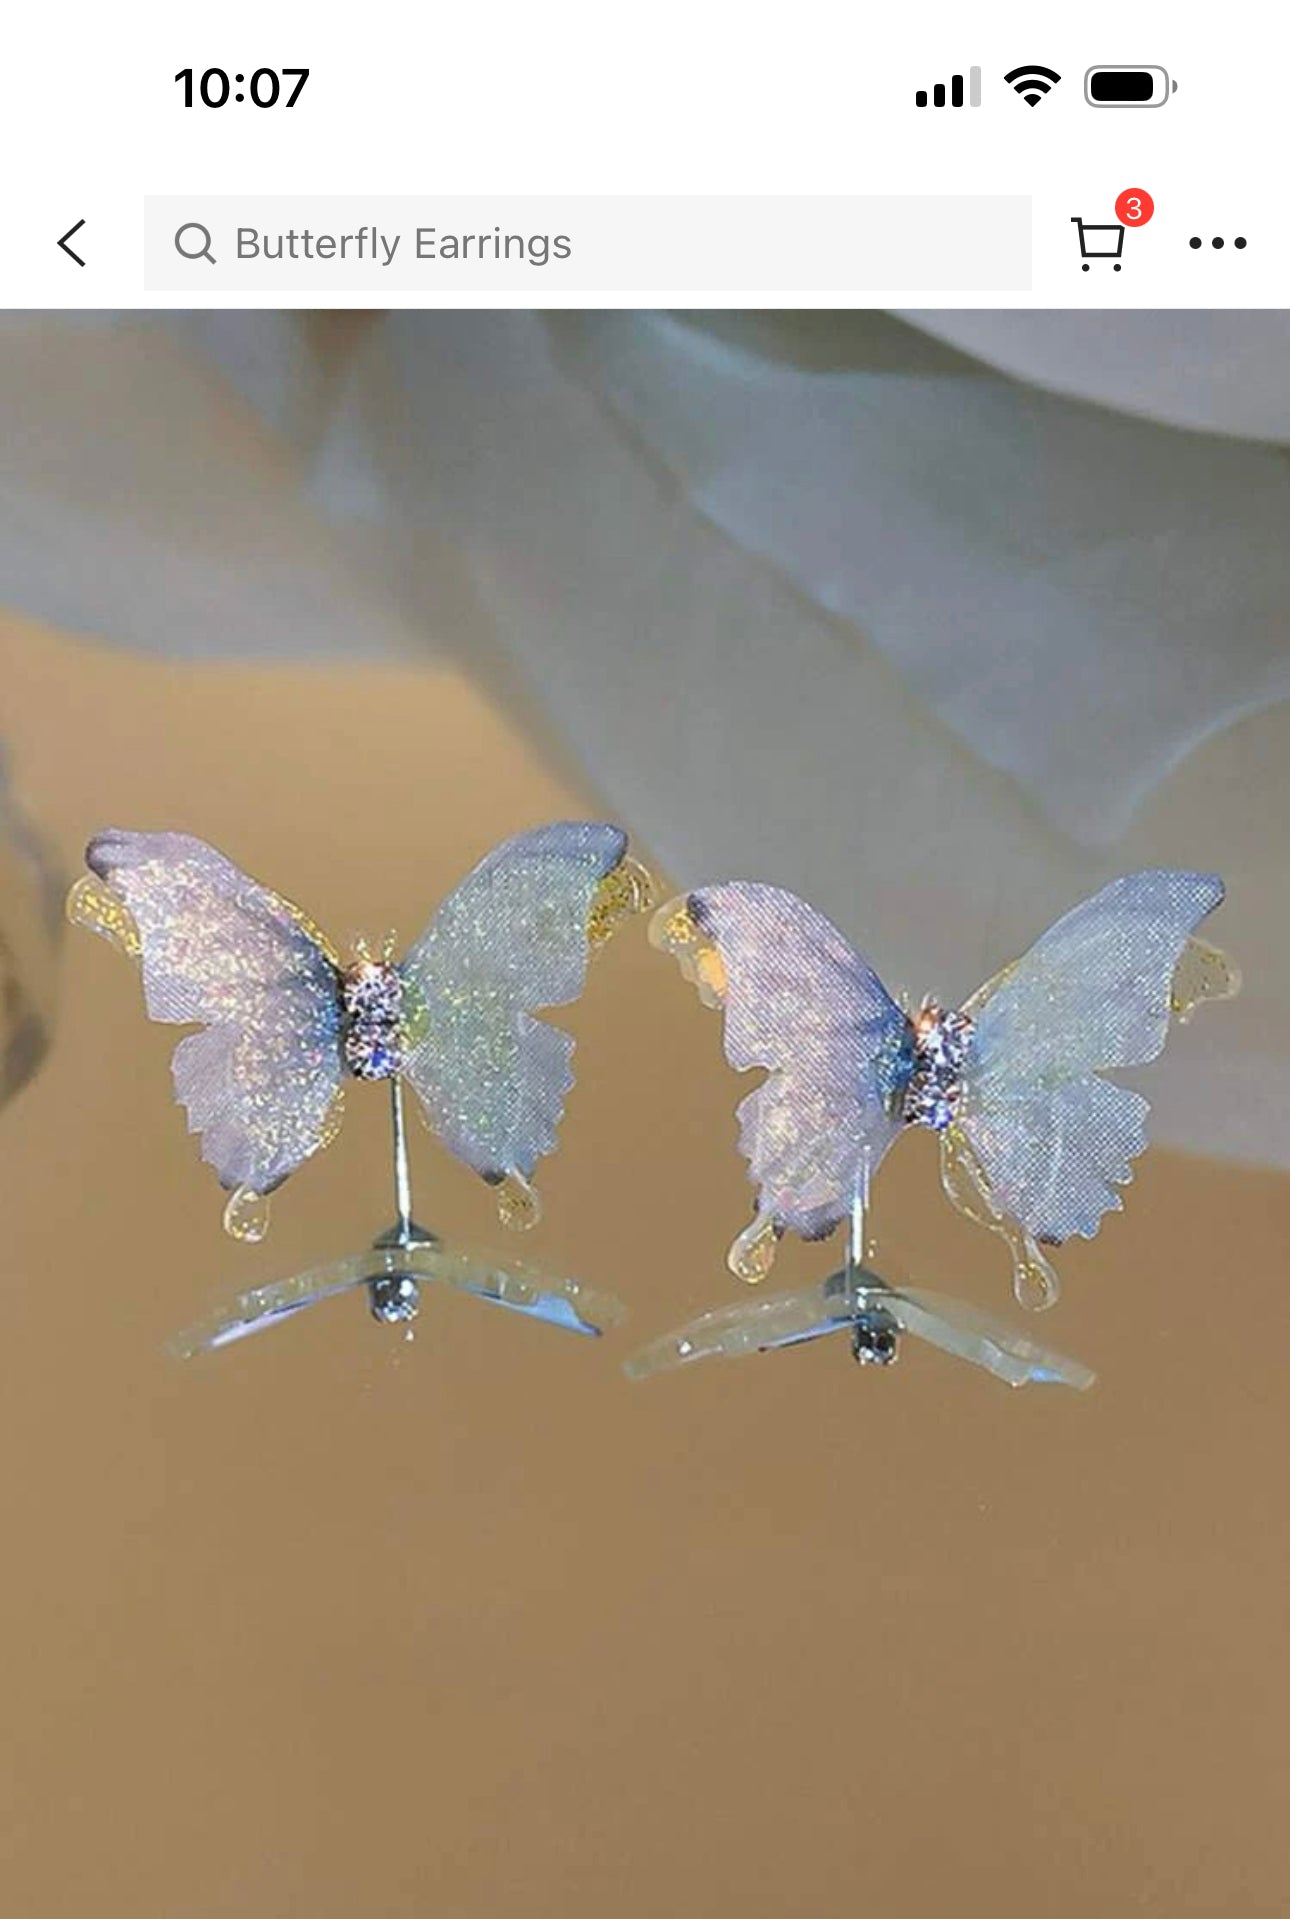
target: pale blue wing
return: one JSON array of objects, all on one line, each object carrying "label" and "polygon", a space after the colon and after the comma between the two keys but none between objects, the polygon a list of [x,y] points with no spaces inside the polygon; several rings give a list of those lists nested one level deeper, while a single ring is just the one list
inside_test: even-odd
[{"label": "pale blue wing", "polygon": [[1104,1214],[1120,1205],[1115,1188],[1131,1179],[1132,1161],[1145,1147],[1148,1103],[1139,1093],[1098,1077],[1103,1070],[1144,1064],[1158,1057],[1168,1035],[1174,974],[1189,937],[1223,899],[1223,883],[1213,874],[1151,869],[1118,879],[1062,918],[967,1006],[976,1026],[957,1120],[987,1181],[989,1203],[1042,1243],[1059,1244],[1073,1235],[1094,1236]]},{"label": "pale blue wing", "polygon": [[528,1178],[537,1159],[553,1149],[566,1095],[573,1083],[571,1036],[534,1016],[535,1011],[576,1001],[585,983],[592,916],[601,887],[625,861],[627,837],[617,826],[571,821],[520,834],[494,849],[448,897],[400,967],[424,1003],[423,1033],[403,1066],[432,1127],[452,1152],[491,1181],[513,1173]]},{"label": "pale blue wing", "polygon": [[[174,1052],[172,1070],[176,1094],[188,1113],[189,1130],[202,1136],[202,1157],[213,1166],[224,1186],[268,1193],[327,1141],[342,1076],[336,968],[323,940],[293,905],[254,882],[212,847],[185,834],[108,831],[98,835],[87,848],[87,864],[111,897],[78,916],[135,952],[141,966],[146,1009],[155,1021],[200,1024],[205,1030],[182,1039]],[[120,902],[130,917],[124,927],[111,921],[111,903]]]},{"label": "pale blue wing", "polygon": [[732,1358],[804,1343],[836,1333],[849,1333],[858,1312],[887,1314],[899,1330],[977,1366],[1013,1386],[1035,1383],[1061,1384],[1082,1391],[1094,1383],[1095,1375],[1078,1361],[1044,1347],[1001,1320],[958,1299],[922,1290],[849,1284],[844,1274],[836,1274],[801,1291],[758,1295],[704,1314],[675,1332],[662,1336],[629,1358],[623,1369],[637,1380],[709,1357]]},{"label": "pale blue wing", "polygon": [[868,964],[822,914],[790,892],[757,883],[735,882],[699,889],[659,910],[652,933],[655,943],[672,952],[709,1002],[724,1007],[726,1057],[736,1069],[769,1068],[769,1076],[739,1107],[741,1149],[749,1163],[760,1219],[808,1238],[823,1237],[847,1214],[858,1179],[876,1169],[901,1127],[892,1110],[906,1042],[906,1019]]},{"label": "pale blue wing", "polygon": [[277,1324],[322,1301],[373,1282],[395,1279],[411,1283],[411,1304],[399,1317],[408,1320],[417,1315],[417,1288],[425,1284],[442,1285],[547,1324],[593,1338],[622,1318],[620,1302],[575,1280],[546,1274],[527,1264],[503,1260],[483,1251],[457,1249],[438,1242],[410,1247],[373,1248],[287,1278],[250,1289],[170,1342],[171,1353],[182,1359],[222,1347]]}]

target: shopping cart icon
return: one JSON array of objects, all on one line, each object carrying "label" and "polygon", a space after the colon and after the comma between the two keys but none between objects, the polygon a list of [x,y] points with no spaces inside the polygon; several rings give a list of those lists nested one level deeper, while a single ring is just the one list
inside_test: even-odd
[{"label": "shopping cart icon", "polygon": [[1082,262],[1082,271],[1089,272],[1091,260],[1110,259],[1113,263],[1113,271],[1120,272],[1125,230],[1124,225],[1089,223],[1073,215],[1071,223],[1077,225]]}]

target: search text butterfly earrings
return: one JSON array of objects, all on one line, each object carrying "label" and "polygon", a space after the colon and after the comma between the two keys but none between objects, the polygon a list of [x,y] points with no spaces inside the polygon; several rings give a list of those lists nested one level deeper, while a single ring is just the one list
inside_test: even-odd
[{"label": "search text butterfly earrings", "polygon": [[1101,1077],[1104,1069],[1147,1063],[1162,1051],[1171,1015],[1184,1019],[1200,1000],[1233,995],[1239,976],[1222,954],[1191,936],[1224,895],[1217,877],[1150,870],[1117,880],[1068,914],[957,1011],[926,999],[915,1013],[901,1010],[866,963],[820,913],[790,893],[750,882],[702,888],[660,909],[650,933],[655,943],[675,956],[706,1002],[724,1009],[726,1056],[736,1068],[769,1067],[769,1076],[740,1106],[741,1142],[758,1195],[755,1217],[729,1250],[732,1271],[752,1283],[766,1275],[784,1231],[819,1239],[849,1221],[846,1268],[811,1290],[712,1313],[641,1353],[629,1369],[641,1374],[714,1352],[735,1353],[792,1342],[850,1326],[857,1359],[893,1359],[900,1330],[918,1334],[1017,1383],[1033,1378],[1087,1385],[1092,1375],[955,1301],[890,1288],[865,1266],[864,1226],[870,1177],[903,1127],[920,1124],[940,1134],[944,1188],[961,1211],[1004,1237],[1012,1251],[1016,1297],[1033,1308],[1054,1303],[1057,1277],[1040,1247],[1095,1233],[1146,1142],[1143,1096]]},{"label": "search text butterfly earrings", "polygon": [[517,1227],[533,1223],[539,1208],[530,1180],[537,1159],[553,1149],[565,1096],[572,1085],[572,1038],[533,1015],[581,995],[589,951],[607,939],[619,920],[650,905],[648,876],[627,854],[627,836],[611,825],[573,821],[522,833],[488,854],[447,899],[402,961],[359,945],[347,964],[299,908],[254,882],[209,845],[183,834],[102,832],[86,850],[90,872],[71,891],[68,914],[139,960],[149,1016],[203,1027],[180,1042],[171,1062],[177,1096],[229,1196],[224,1224],[235,1237],[258,1240],[268,1228],[268,1196],[338,1131],[345,1078],[390,1082],[398,1220],[368,1254],[244,1295],[231,1311],[185,1339],[184,1350],[218,1344],[346,1286],[367,1283],[377,1317],[408,1320],[418,1308],[418,1281],[432,1278],[578,1330],[597,1331],[586,1312],[598,1307],[578,1285],[449,1251],[413,1221],[401,1090],[406,1078],[441,1141],[495,1188],[502,1220]]}]

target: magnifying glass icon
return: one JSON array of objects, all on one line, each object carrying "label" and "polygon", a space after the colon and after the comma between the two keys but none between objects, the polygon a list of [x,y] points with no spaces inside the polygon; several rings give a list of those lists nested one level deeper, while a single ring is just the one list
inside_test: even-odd
[{"label": "magnifying glass icon", "polygon": [[[204,259],[216,265],[212,247],[212,237],[209,228],[200,222],[186,222],[178,228],[174,236],[174,246],[179,255],[188,260]],[[196,236],[196,245],[188,236]]]}]

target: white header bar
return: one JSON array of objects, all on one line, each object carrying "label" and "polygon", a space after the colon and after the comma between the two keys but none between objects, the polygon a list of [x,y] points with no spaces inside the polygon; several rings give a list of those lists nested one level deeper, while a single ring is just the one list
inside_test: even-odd
[{"label": "white header bar", "polygon": [[[286,23],[254,0],[227,0],[199,33],[190,13],[149,0],[128,15],[69,0],[61,9],[20,8],[12,17],[6,131],[12,179],[0,265],[0,306],[480,304],[670,304],[1233,307],[1290,305],[1290,262],[1283,248],[1283,136],[1275,89],[1290,66],[1290,10],[1214,10],[1143,0],[1130,19],[1106,0],[1041,17],[1017,0],[972,15],[950,0],[926,0],[911,14],[808,1],[763,22],[729,0],[657,0],[645,16],[574,0],[427,11],[375,0],[362,12],[317,6]],[[270,240],[306,229],[337,241],[365,226],[398,232],[389,267],[340,254],[237,258],[238,224]],[[418,226],[456,234],[566,234],[570,250],[535,266],[532,248],[499,259],[416,248]],[[174,257],[173,232],[206,208],[221,233],[214,268]],[[1028,205],[1030,242],[1018,246],[1012,223]]]}]

